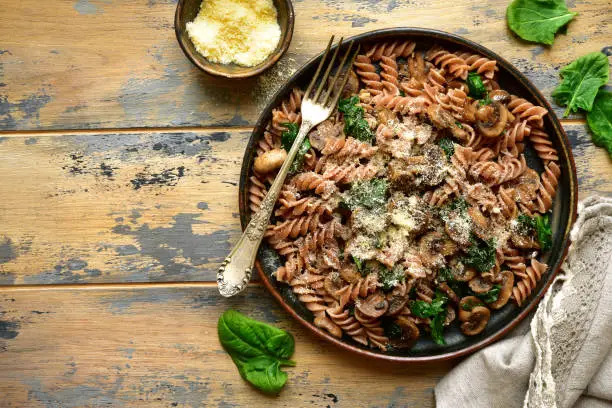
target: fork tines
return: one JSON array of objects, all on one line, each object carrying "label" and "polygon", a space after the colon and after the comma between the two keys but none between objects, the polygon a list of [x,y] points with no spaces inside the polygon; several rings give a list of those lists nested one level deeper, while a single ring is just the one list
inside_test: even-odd
[{"label": "fork tines", "polygon": [[[360,45],[357,45],[351,56],[351,51],[353,47],[353,41],[350,42],[347,51],[345,52],[341,62],[325,92],[324,87],[334,66],[335,62],[343,43],[343,38],[341,38],[332,56],[322,77],[319,77],[322,69],[329,55],[332,44],[334,40],[334,36],[332,36],[322,57],[315,73],[304,95],[304,99],[308,99],[317,104],[327,108],[335,106],[349,78],[349,72],[360,49]],[[340,87],[335,87],[340,77],[342,82]],[[335,95],[331,96],[334,90],[338,90]],[[313,91],[317,83],[316,91]]]}]

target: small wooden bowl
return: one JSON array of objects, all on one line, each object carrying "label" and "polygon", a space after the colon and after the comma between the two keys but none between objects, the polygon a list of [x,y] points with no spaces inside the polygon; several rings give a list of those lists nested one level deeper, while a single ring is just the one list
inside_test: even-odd
[{"label": "small wooden bowl", "polygon": [[178,42],[185,54],[192,63],[205,72],[215,76],[229,78],[248,78],[259,74],[274,65],[285,52],[290,44],[294,27],[294,12],[291,0],[272,0],[277,10],[278,21],[281,31],[281,35],[279,43],[273,53],[264,62],[252,67],[245,67],[234,64],[221,64],[208,61],[205,57],[198,53],[187,32],[186,28],[186,24],[194,20],[200,10],[200,6],[203,0],[179,0],[177,6],[175,16],[175,30]]}]

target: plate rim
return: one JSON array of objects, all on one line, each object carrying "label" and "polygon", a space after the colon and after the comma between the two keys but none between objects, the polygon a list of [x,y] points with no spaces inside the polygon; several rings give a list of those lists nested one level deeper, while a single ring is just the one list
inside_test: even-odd
[{"label": "plate rim", "polygon": [[[538,88],[513,65],[493,51],[466,38],[450,33],[433,29],[413,27],[395,27],[373,30],[352,36],[344,40],[345,45],[350,41],[369,41],[381,36],[394,35],[400,37],[421,36],[434,38],[438,37],[479,53],[486,57],[494,59],[526,89],[532,94],[536,102],[548,110],[548,116],[555,132],[559,137],[561,152],[566,160],[560,161],[568,163],[569,193],[569,216],[563,236],[560,255],[551,272],[546,276],[547,280],[536,295],[520,310],[519,314],[506,323],[502,328],[483,339],[464,348],[434,355],[416,356],[403,356],[374,352],[349,343],[333,336],[308,321],[298,314],[294,308],[287,303],[273,283],[263,271],[258,257],[255,266],[261,280],[266,289],[292,317],[319,337],[347,351],[379,360],[406,363],[418,363],[450,360],[470,354],[500,339],[519,324],[538,304],[556,277],[567,255],[570,244],[570,231],[577,217],[578,187],[576,167],[569,139],[551,105]],[[239,208],[242,231],[248,223],[248,203],[245,192],[250,174],[249,157],[256,144],[256,136],[264,129],[272,110],[291,84],[320,59],[323,51],[305,62],[290,78],[286,79],[262,111],[250,135],[242,161],[239,188]]]}]

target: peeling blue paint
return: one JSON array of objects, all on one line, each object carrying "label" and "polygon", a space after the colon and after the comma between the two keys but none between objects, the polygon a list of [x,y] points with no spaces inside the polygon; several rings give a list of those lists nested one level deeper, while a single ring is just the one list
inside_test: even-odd
[{"label": "peeling blue paint", "polygon": [[465,35],[470,33],[470,31],[466,28],[462,27],[453,31],[454,34],[461,35]]},{"label": "peeling blue paint", "polygon": [[24,142],[25,145],[33,145],[38,143],[38,139],[34,137],[30,137],[25,139]]},{"label": "peeling blue paint", "polygon": [[17,252],[15,248],[11,239],[5,236],[0,240],[0,264],[6,263],[14,260],[17,256]]},{"label": "peeling blue paint", "polygon": [[123,353],[121,354],[126,358],[131,360],[135,351],[135,349],[133,348],[120,348],[119,351]]},{"label": "peeling blue paint", "polygon": [[205,202],[200,202],[197,204],[197,208],[201,210],[208,210],[209,208],[208,204]]},{"label": "peeling blue paint", "polygon": [[25,379],[24,382],[29,387],[28,396],[28,401],[35,401],[43,404],[45,408],[74,408],[86,406],[97,406],[120,407],[124,406],[124,401],[117,398],[117,393],[122,387],[125,378],[121,376],[116,379],[114,383],[103,385],[79,385],[60,388],[46,388],[39,379]]},{"label": "peeling blue paint", "polygon": [[116,251],[119,256],[124,256],[133,255],[139,253],[139,250],[136,246],[132,245],[120,245],[115,248]]},{"label": "peeling blue paint", "polygon": [[53,269],[43,271],[37,274],[24,276],[23,281],[28,284],[43,284],[70,283],[81,282],[90,278],[95,278],[103,275],[101,270],[93,268],[87,268],[88,264],[86,261],[76,258],[72,258],[55,265]]},{"label": "peeling blue paint", "polygon": [[8,340],[13,339],[19,335],[19,331],[20,325],[18,322],[0,320],[0,339]]},{"label": "peeling blue paint", "polygon": [[35,124],[39,123],[40,117],[40,110],[51,101],[51,97],[46,92],[46,90],[42,89],[16,102],[9,101],[7,95],[0,95],[0,128],[7,129],[14,129],[18,127],[26,127],[34,122]]},{"label": "peeling blue paint", "polygon": [[85,15],[89,15],[93,14],[102,13],[103,11],[102,9],[98,7],[90,1],[88,0],[79,0],[74,3],[73,8],[80,14]]}]

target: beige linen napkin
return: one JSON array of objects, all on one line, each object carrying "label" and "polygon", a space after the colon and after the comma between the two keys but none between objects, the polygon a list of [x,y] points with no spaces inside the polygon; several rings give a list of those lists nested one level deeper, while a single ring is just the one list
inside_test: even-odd
[{"label": "beige linen napkin", "polygon": [[612,198],[590,197],[579,204],[579,217],[571,233],[572,245],[562,270],[541,302],[530,323],[526,320],[506,338],[482,350],[461,363],[439,382],[435,389],[437,408],[497,408],[526,407],[531,408],[612,407]]}]

